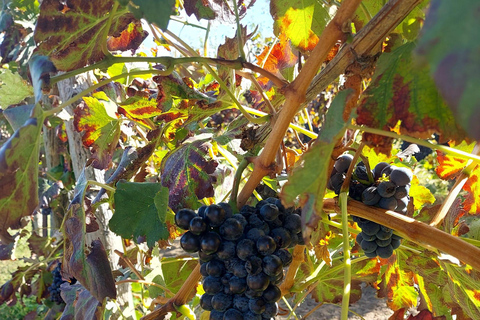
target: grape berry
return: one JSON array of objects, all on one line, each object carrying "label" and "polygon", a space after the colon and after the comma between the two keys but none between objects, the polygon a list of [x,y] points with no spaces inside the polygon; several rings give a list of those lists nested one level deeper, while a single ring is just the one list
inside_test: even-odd
[{"label": "grape berry", "polygon": [[201,266],[200,272],[203,277],[203,286],[205,293],[200,300],[200,306],[205,310],[210,311],[210,319],[234,320],[257,319],[270,319],[276,317],[278,310],[277,302],[281,297],[281,292],[277,285],[283,281],[283,268],[288,266],[292,261],[292,255],[287,249],[303,243],[303,237],[301,233],[301,219],[298,211],[285,208],[278,199],[270,198],[259,202],[255,207],[245,206],[235,215],[227,203],[200,207],[197,213],[189,209],[182,209],[175,215],[176,226],[187,231],[180,239],[181,247],[188,252],[198,252]]},{"label": "grape berry", "polygon": [[[349,193],[350,197],[363,203],[370,206],[376,206],[386,210],[392,210],[404,214],[407,212],[408,203],[410,199],[408,195],[411,181],[413,177],[412,171],[409,168],[393,166],[385,162],[381,162],[377,164],[369,175],[364,163],[361,162],[356,165],[349,188]],[[400,245],[401,241],[401,237],[393,234],[393,230],[368,220],[353,216],[353,219],[363,231],[357,236],[356,240],[364,252],[367,257],[374,257],[389,258]],[[353,158],[351,155],[344,154],[337,159],[328,182],[328,187],[338,194],[345,178],[345,174]]]},{"label": "grape berry", "polygon": [[61,284],[65,283],[66,281],[62,279],[61,272],[61,263],[58,263],[54,270],[52,272],[53,279],[52,283],[48,288],[48,290],[50,294],[50,299],[51,301],[56,303],[57,304],[63,304],[65,303],[60,294],[61,290],[60,288]]}]

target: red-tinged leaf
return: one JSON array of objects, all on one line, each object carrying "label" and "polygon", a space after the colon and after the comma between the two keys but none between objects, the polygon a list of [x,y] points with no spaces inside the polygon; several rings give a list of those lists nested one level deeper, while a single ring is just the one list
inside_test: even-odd
[{"label": "red-tinged leaf", "polygon": [[430,66],[430,73],[433,77],[438,88],[447,103],[454,112],[458,123],[476,140],[480,140],[480,128],[478,124],[480,120],[479,108],[480,92],[477,88],[480,86],[480,74],[478,68],[480,64],[480,43],[470,39],[478,39],[478,34],[473,25],[478,26],[478,12],[480,8],[480,3],[476,1],[464,1],[460,3],[453,1],[445,1],[433,0],[430,4],[418,46],[417,52]]},{"label": "red-tinged leaf", "polygon": [[38,203],[38,172],[39,150],[43,120],[44,119],[43,112],[40,106],[36,105],[32,112],[32,117],[5,142],[0,149],[0,240],[5,246],[15,241],[8,231],[9,228],[18,229],[22,227],[21,219],[26,216],[31,215]]},{"label": "red-tinged leaf", "polygon": [[84,206],[84,199],[87,186],[87,181],[83,170],[80,176],[77,180],[77,184],[75,188],[74,197],[69,206],[66,216],[64,226],[64,254],[62,266],[63,271],[67,276],[76,278],[90,293],[94,297],[101,303],[107,297],[116,298],[116,288],[106,251],[100,240],[94,240],[87,247],[86,238],[86,226]]},{"label": "red-tinged leaf", "polygon": [[120,36],[116,37],[110,37],[107,41],[107,46],[108,50],[113,51],[119,50],[120,51],[132,50],[136,50],[148,35],[147,31],[143,30],[141,22],[137,20],[138,21],[131,22],[126,29],[121,32]]},{"label": "red-tinged leaf", "polygon": [[388,318],[388,320],[404,320],[404,316],[406,311],[408,311],[404,308],[403,308],[396,310],[393,315]]},{"label": "red-tinged leaf", "polygon": [[463,204],[465,210],[471,214],[476,214],[480,213],[480,184],[479,180],[480,172],[480,168],[478,165],[475,170],[471,172],[469,177],[463,188],[467,193],[465,200]]},{"label": "red-tinged leaf", "polygon": [[415,288],[413,279],[414,275],[406,266],[405,261],[411,253],[397,249],[394,254],[388,259],[381,259],[386,263],[381,268],[382,273],[379,285],[378,298],[387,298],[387,304],[393,311],[403,307],[407,308],[416,307],[418,295]]},{"label": "red-tinged leaf", "polygon": [[61,290],[61,296],[66,304],[60,319],[65,319],[63,320],[71,319],[94,320],[99,320],[103,319],[103,313],[104,309],[101,302],[100,302],[85,289],[82,285],[77,283],[71,286],[69,283],[65,283],[60,286]]},{"label": "red-tinged leaf", "polygon": [[153,99],[149,99],[148,97],[135,96],[129,98],[122,103],[121,102],[121,107],[118,107],[118,112],[133,121],[139,122],[151,129],[152,129],[149,121],[144,121],[144,119],[148,119],[152,117],[157,116],[162,114],[162,110],[157,106],[157,102]]},{"label": "red-tinged leaf", "polygon": [[169,198],[169,207],[176,212],[182,208],[194,208],[198,207],[198,199],[202,199],[206,197],[212,197],[214,194],[213,184],[214,180],[211,175],[215,170],[217,163],[213,160],[206,160],[209,146],[209,143],[200,140],[190,143],[186,143],[166,157],[161,177],[161,181],[162,185],[168,188],[170,193]]},{"label": "red-tinged leaf", "polygon": [[[468,160],[460,158],[437,151],[437,158],[439,165],[435,169],[438,176],[443,179],[446,180],[455,178],[455,175],[461,171],[465,166]],[[471,153],[475,145],[475,143],[468,144],[464,141],[458,145],[455,146],[451,143],[450,146],[461,151]]]},{"label": "red-tinged leaf", "polygon": [[62,124],[57,126],[56,129],[55,127],[57,137],[63,142],[66,143],[68,140],[67,132],[66,131],[66,127],[64,122],[62,122]]},{"label": "red-tinged leaf", "polygon": [[[287,68],[293,67],[297,62],[298,56],[293,53],[290,46],[290,42],[287,37],[282,34],[281,33],[279,42],[276,43],[273,48],[265,47],[261,54],[257,56],[257,65],[264,65],[264,69],[276,75],[281,78],[283,77],[281,71]],[[262,84],[265,85],[268,83],[269,79],[265,77],[261,77],[257,80]]]},{"label": "red-tinged leaf", "polygon": [[[190,17],[193,13],[198,20],[204,19],[211,20],[215,20],[219,22],[230,23],[235,23],[236,19],[235,14],[233,10],[234,6],[231,0],[226,1],[224,0],[184,0],[184,7],[186,12]],[[243,18],[246,13],[246,10],[254,4],[256,0],[241,0],[237,2],[239,10],[239,19]]]},{"label": "red-tinged leaf", "polygon": [[407,320],[446,320],[446,317],[444,316],[440,316],[436,317],[428,310],[422,310],[421,312],[416,315],[410,315]]},{"label": "red-tinged leaf", "polygon": [[51,239],[47,237],[43,237],[39,236],[34,232],[33,232],[27,241],[30,251],[40,257],[41,256],[47,257],[52,251],[54,249],[51,242]]},{"label": "red-tinged leaf", "polygon": [[87,147],[92,147],[92,158],[94,159],[92,166],[98,169],[105,169],[110,166],[113,153],[117,146],[120,133],[120,120],[109,115],[114,114],[116,107],[104,94],[97,93],[96,95],[106,99],[104,104],[94,97],[84,97],[84,103],[79,104],[74,111],[74,124],[76,131],[84,133],[82,137],[83,144]]},{"label": "red-tinged leaf", "polygon": [[272,0],[270,3],[270,11],[274,21],[274,33],[278,36],[283,33],[287,38],[291,40],[292,45],[300,50],[309,51],[313,50],[318,41],[318,37],[324,29],[327,23],[331,20],[330,11],[331,8],[327,7],[324,3],[312,0],[293,0]]},{"label": "red-tinged leaf", "polygon": [[357,123],[371,127],[389,131],[400,121],[399,133],[423,139],[429,138],[433,133],[438,133],[441,141],[449,140],[462,141],[465,137],[463,130],[458,126],[451,111],[443,102],[437,90],[433,81],[428,74],[428,68],[416,66],[412,58],[412,52],[415,47],[415,43],[407,43],[389,53],[383,53],[378,61],[376,70],[371,83],[365,92],[364,97],[357,109]]},{"label": "red-tinged leaf", "polygon": [[34,37],[37,44],[37,53],[49,56],[51,60],[59,70],[68,71],[80,68],[86,65],[95,63],[103,59],[105,55],[102,50],[102,43],[108,40],[103,36],[118,36],[134,19],[133,15],[129,13],[112,19],[112,24],[109,30],[105,30],[114,1],[110,0],[89,1],[75,0],[66,2],[58,0],[44,0],[40,6],[40,14],[35,28]]},{"label": "red-tinged leaf", "polygon": [[422,208],[425,204],[431,204],[435,202],[435,198],[429,189],[419,184],[419,179],[415,176],[412,180],[411,187],[409,193],[410,196],[413,197],[414,206],[416,210],[418,210]]}]

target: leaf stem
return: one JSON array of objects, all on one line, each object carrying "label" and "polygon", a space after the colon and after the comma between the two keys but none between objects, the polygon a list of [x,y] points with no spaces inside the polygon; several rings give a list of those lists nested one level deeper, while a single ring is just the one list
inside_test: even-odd
[{"label": "leaf stem", "polygon": [[231,197],[229,203],[231,205],[235,212],[238,211],[237,203],[237,196],[240,183],[241,182],[243,178],[242,177],[243,172],[247,167],[249,163],[247,159],[245,157],[239,164],[236,171],[234,179],[234,181],[231,193]]},{"label": "leaf stem", "polygon": [[95,185],[105,189],[111,192],[115,192],[116,190],[117,189],[106,184],[93,180],[88,180],[87,183],[89,185]]},{"label": "leaf stem", "polygon": [[344,270],[344,286],[342,300],[342,313],[341,320],[348,320],[349,305],[351,284],[351,259],[350,254],[349,233],[348,226],[347,197],[347,192],[340,192],[339,198],[342,217],[343,248],[344,264],[343,262]]},{"label": "leaf stem", "polygon": [[106,57],[111,56],[111,54],[108,49],[107,46],[107,42],[109,33],[112,23],[113,17],[117,11],[119,5],[119,1],[115,1],[111,10],[109,13],[108,19],[106,23],[102,40],[102,51]]},{"label": "leaf stem", "polygon": [[237,27],[236,33],[237,35],[237,39],[239,54],[242,61],[244,61],[246,60],[245,55],[245,53],[243,49],[243,45],[244,45],[243,41],[239,15],[237,1],[233,1],[235,15]]},{"label": "leaf stem", "polygon": [[472,154],[446,146],[433,144],[423,140],[411,137],[404,135],[399,135],[393,132],[390,132],[379,129],[362,126],[354,125],[348,125],[348,129],[358,130],[370,133],[388,137],[396,139],[401,139],[406,141],[412,143],[424,146],[432,149],[441,151],[448,154],[454,155],[463,159],[471,160],[480,165],[480,156]]}]

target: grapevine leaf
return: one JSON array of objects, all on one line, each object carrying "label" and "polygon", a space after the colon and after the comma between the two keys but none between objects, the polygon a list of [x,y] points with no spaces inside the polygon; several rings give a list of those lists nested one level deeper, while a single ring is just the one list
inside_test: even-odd
[{"label": "grapevine leaf", "polygon": [[61,296],[66,304],[60,319],[75,319],[94,320],[103,318],[103,310],[102,303],[98,301],[95,297],[91,295],[89,291],[85,289],[82,285],[78,283],[71,285],[68,283],[63,283],[61,286]]},{"label": "grapevine leaf", "polygon": [[28,64],[34,90],[35,100],[37,103],[42,98],[43,92],[43,88],[48,86],[50,79],[50,73],[56,71],[54,64],[46,56],[36,55],[30,59]]},{"label": "grapevine leaf", "polygon": [[[439,164],[436,168],[436,172],[439,177],[445,180],[455,178],[455,175],[463,169],[467,163],[468,160],[460,158],[437,151],[437,159]],[[450,147],[452,147],[458,150],[466,152],[471,153],[476,143],[467,144],[464,140],[463,142],[455,146],[453,143],[450,143]]]},{"label": "grapevine leaf", "polygon": [[153,247],[156,241],[168,239],[169,234],[166,225],[166,217],[168,197],[168,189],[157,183],[139,183],[126,182],[117,184],[117,188],[114,196],[116,209],[115,213],[109,223],[110,229],[124,238],[129,239],[133,237],[135,239],[140,236],[145,236],[148,247]]},{"label": "grapevine leaf", "polygon": [[210,144],[204,141],[198,140],[191,143],[186,143],[166,157],[165,163],[161,177],[161,184],[170,190],[169,207],[175,212],[184,207],[190,208],[194,208],[198,207],[198,200],[207,197],[212,197],[214,194],[213,184],[214,180],[211,175],[217,166],[217,162],[205,159]]},{"label": "grapevine leaf", "polygon": [[74,123],[75,129],[79,132],[84,132],[82,139],[84,146],[92,148],[93,167],[99,169],[105,169],[110,165],[113,153],[116,148],[120,134],[120,120],[109,115],[115,111],[115,104],[111,103],[105,94],[97,94],[107,101],[103,104],[96,97],[83,97],[84,102],[78,105],[74,112]]},{"label": "grapevine leaf", "polygon": [[87,181],[83,170],[78,180],[74,192],[74,197],[68,208],[64,224],[65,245],[64,260],[62,268],[65,273],[77,279],[99,302],[103,301],[105,297],[116,298],[116,290],[114,280],[105,248],[100,240],[93,240],[88,247],[88,253],[87,255],[86,232],[86,223],[83,198],[84,199],[87,186]]},{"label": "grapevine leaf", "polygon": [[198,262],[190,260],[179,260],[176,258],[163,258],[161,263],[165,284],[170,290],[175,293],[181,288],[187,278],[191,273],[196,266]]},{"label": "grapevine leaf", "polygon": [[27,104],[29,105],[21,105],[11,108],[6,109],[3,113],[5,117],[8,121],[9,123],[15,131],[19,129],[30,117],[30,115],[35,105],[31,104]]},{"label": "grapevine leaf", "polygon": [[[217,57],[229,60],[236,60],[239,56],[239,47],[237,35],[236,34],[233,38],[225,37],[225,43],[220,45],[217,50]],[[219,65],[218,68],[218,76],[229,86],[233,77],[234,80],[235,73],[231,68]],[[251,35],[247,35],[247,28],[243,26],[241,28],[241,38],[244,43],[249,39]],[[223,91],[222,89],[219,90]]]},{"label": "grapevine leaf", "polygon": [[[35,28],[34,39],[38,44],[37,53],[49,56],[51,60],[59,70],[68,71],[80,68],[86,65],[96,63],[105,57],[101,44],[108,40],[103,36],[118,36],[134,19],[133,15],[129,13],[121,16],[112,17],[112,24],[109,30],[105,30],[114,1],[112,0],[87,1],[75,0],[66,2],[58,0],[44,0],[40,7],[40,14]],[[157,6],[166,12],[164,8]]]},{"label": "grapevine leaf", "polygon": [[305,201],[312,196],[316,197],[314,205],[314,210],[310,210],[308,214],[304,217],[306,222],[309,222],[312,217],[312,213],[321,214],[323,206],[323,197],[328,179],[328,175],[331,155],[337,140],[342,136],[346,124],[343,120],[343,112],[346,100],[349,94],[349,90],[339,92],[327,113],[324,127],[316,142],[313,145],[302,157],[302,159],[297,162],[297,166],[294,170],[292,175],[282,189],[279,196],[287,206],[293,206],[295,198],[300,195],[301,200]]},{"label": "grapevine leaf", "polygon": [[[333,273],[327,273],[329,276],[322,276],[319,280],[315,288],[312,292],[312,298],[319,302],[339,303],[341,300],[343,293],[344,270],[341,268]],[[352,264],[352,278],[350,290],[350,300],[352,304],[361,298],[362,293],[361,284],[363,282],[374,282],[377,278],[379,269],[377,261],[372,259],[368,259],[363,261]],[[338,266],[342,263],[339,261],[332,267]]]},{"label": "grapevine leaf", "polygon": [[[281,78],[282,78],[281,71],[287,68],[293,67],[297,63],[298,57],[292,51],[290,46],[290,42],[285,35],[281,34],[280,39],[272,48],[268,47],[269,46],[265,47],[261,54],[257,56],[257,65],[264,65],[263,68],[267,70]],[[257,80],[264,85],[268,83],[269,79],[265,77],[261,77]]]},{"label": "grapevine leaf", "polygon": [[444,104],[437,90],[433,81],[428,74],[428,68],[415,65],[412,58],[412,52],[415,47],[415,43],[408,43],[399,47],[392,52],[382,54],[378,62],[372,82],[366,91],[357,111],[357,123],[385,130],[389,130],[396,127],[400,120],[399,133],[423,139],[429,138],[434,133],[438,133],[441,141],[448,140],[462,141],[465,135],[457,124],[450,109]]},{"label": "grapevine leaf", "polygon": [[134,121],[142,123],[151,129],[149,122],[143,120],[162,114],[162,110],[157,107],[157,103],[154,99],[150,99],[145,97],[137,96],[133,96],[124,101],[118,109],[119,113]]},{"label": "grapevine leaf", "polygon": [[472,214],[476,214],[480,212],[480,183],[479,179],[480,173],[480,167],[477,165],[476,169],[471,172],[469,177],[463,188],[467,193],[465,200],[463,204],[465,210]]},{"label": "grapevine leaf", "polygon": [[32,87],[27,84],[18,73],[13,73],[7,69],[0,69],[0,109],[4,109],[10,105],[19,103],[27,97],[32,96],[33,92]]},{"label": "grapevine leaf", "polygon": [[27,241],[30,251],[38,256],[43,256],[47,257],[51,252],[53,248],[51,241],[52,240],[47,237],[42,237],[33,232]]},{"label": "grapevine leaf", "polygon": [[143,18],[149,22],[155,24],[163,30],[166,30],[170,19],[170,16],[175,14],[175,0],[131,0],[133,4],[129,4],[129,9],[135,16],[135,18],[139,19]]},{"label": "grapevine leaf", "polygon": [[459,266],[441,261],[440,262],[441,266],[448,272],[447,283],[442,285],[446,287],[454,301],[459,304],[464,312],[472,319],[480,319],[480,272],[473,270],[468,266]]},{"label": "grapevine leaf", "polygon": [[291,40],[292,45],[301,50],[310,51],[314,48],[318,41],[320,35],[331,18],[328,7],[321,2],[312,0],[272,0],[270,4],[270,11],[274,21],[274,33],[278,36],[283,33],[287,38]]},{"label": "grapevine leaf", "polygon": [[418,294],[414,287],[413,278],[414,274],[406,267],[405,261],[408,257],[410,253],[397,249],[394,254],[388,259],[382,260],[386,262],[381,268],[382,273],[379,285],[378,298],[387,298],[387,304],[393,311],[403,307],[409,308],[417,305]]},{"label": "grapevine leaf", "polygon": [[148,35],[148,31],[143,30],[141,22],[137,20],[138,21],[131,22],[126,29],[121,32],[120,36],[116,37],[115,36],[111,37],[107,40],[107,46],[108,50],[113,51],[119,51],[136,50]]},{"label": "grapevine leaf", "polygon": [[5,246],[14,241],[13,237],[8,232],[8,228],[16,229],[21,228],[21,218],[32,214],[38,203],[38,168],[39,150],[42,126],[44,117],[41,107],[37,104],[32,112],[32,117],[27,120],[24,125],[20,128],[4,143],[0,149],[0,240]]},{"label": "grapevine leaf", "polygon": [[435,0],[431,2],[422,33],[418,46],[417,53],[428,61],[431,73],[439,90],[447,103],[454,112],[458,123],[462,125],[469,135],[477,140],[480,140],[480,128],[478,124],[480,120],[479,104],[480,98],[480,91],[476,88],[480,87],[480,74],[478,66],[480,66],[480,57],[477,53],[480,49],[480,43],[470,40],[479,38],[473,25],[478,25],[478,18],[477,13],[480,8],[480,4],[476,2],[464,1],[460,4],[456,2]]},{"label": "grapevine leaf", "polygon": [[[186,12],[190,17],[193,13],[198,20],[205,19],[210,20],[214,19],[219,22],[234,23],[236,20],[235,13],[233,10],[234,6],[231,0],[226,1],[224,0],[184,0],[184,7]],[[241,0],[237,2],[239,10],[239,17],[240,19],[244,17],[247,9],[251,7],[255,2],[257,0]]]},{"label": "grapevine leaf", "polygon": [[422,209],[423,205],[424,205],[428,203],[431,204],[435,202],[435,198],[429,189],[419,184],[419,179],[415,176],[412,180],[411,187],[409,193],[410,196],[413,197],[414,206],[416,210]]}]

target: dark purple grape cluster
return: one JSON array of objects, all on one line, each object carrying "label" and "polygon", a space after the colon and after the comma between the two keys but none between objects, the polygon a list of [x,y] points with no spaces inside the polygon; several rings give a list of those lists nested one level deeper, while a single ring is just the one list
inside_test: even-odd
[{"label": "dark purple grape cluster", "polygon": [[48,287],[47,291],[48,290],[50,294],[50,299],[51,301],[56,303],[57,304],[63,304],[65,303],[60,294],[61,290],[60,288],[61,284],[65,283],[66,281],[62,279],[61,272],[61,263],[58,263],[54,270],[52,272],[53,279],[52,284]]},{"label": "dark purple grape cluster", "polygon": [[[393,166],[385,162],[379,162],[369,174],[366,167],[363,162],[359,162],[356,166],[352,176],[349,188],[349,196],[354,199],[362,202],[367,205],[374,206],[404,214],[407,212],[407,208],[410,198],[408,195],[413,174],[409,168]],[[394,234],[392,229],[386,227],[365,219],[353,216],[353,220],[358,224],[362,231],[356,239],[367,257],[375,257],[388,258],[393,254],[393,250],[397,249],[400,245],[402,238]],[[337,158],[328,183],[328,187],[338,194],[345,178],[345,175],[352,161],[353,155],[345,154]]]},{"label": "dark purple grape cluster", "polygon": [[277,198],[269,198],[259,202],[255,207],[243,206],[239,213],[234,214],[230,206],[225,203],[215,204],[199,208],[197,213],[189,209],[182,209],[175,215],[175,222],[178,227],[187,231],[180,239],[181,247],[188,252],[198,252],[201,266],[200,271],[203,277],[203,287],[206,293],[201,297],[200,306],[205,310],[210,311],[210,320],[258,320],[275,318],[278,310],[277,302],[281,297],[281,292],[277,285],[283,281],[284,269],[292,262],[292,255],[287,249],[304,243],[301,231],[301,219],[298,211],[292,208],[286,209]]}]

